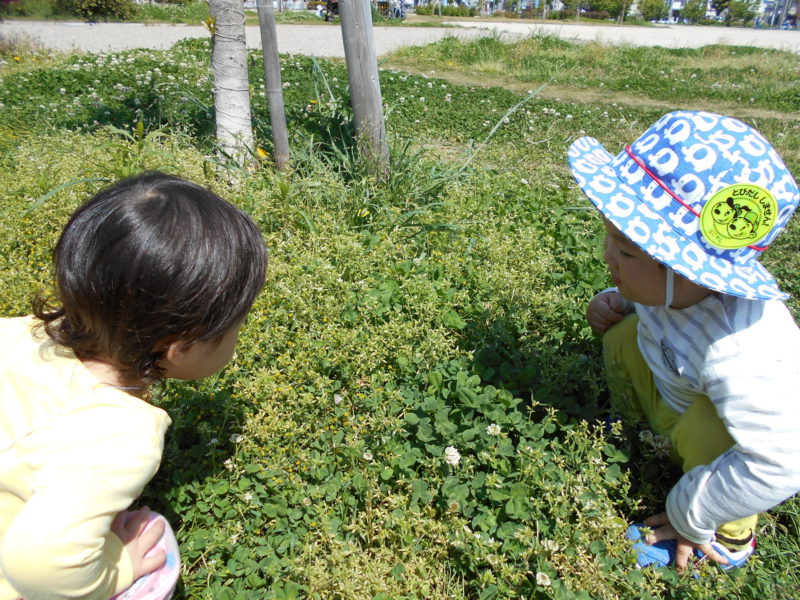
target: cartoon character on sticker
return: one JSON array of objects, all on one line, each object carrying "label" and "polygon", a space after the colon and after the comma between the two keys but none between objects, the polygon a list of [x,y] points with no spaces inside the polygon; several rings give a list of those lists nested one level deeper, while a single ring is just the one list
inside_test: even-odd
[{"label": "cartoon character on sticker", "polygon": [[734,184],[719,191],[705,204],[700,215],[700,230],[707,241],[714,246],[723,249],[737,249],[751,245],[763,238],[773,229],[777,214],[777,203],[772,195],[765,189],[751,184]]}]

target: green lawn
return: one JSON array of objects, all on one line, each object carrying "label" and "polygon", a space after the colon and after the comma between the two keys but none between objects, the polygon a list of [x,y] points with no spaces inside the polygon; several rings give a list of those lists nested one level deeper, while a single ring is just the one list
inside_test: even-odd
[{"label": "green lawn", "polygon": [[[621,536],[628,522],[662,510],[665,494],[678,474],[641,448],[637,433],[620,423],[609,430],[597,423],[608,414],[597,340],[584,324],[584,304],[609,281],[600,257],[602,225],[573,182],[564,157],[570,142],[586,132],[616,152],[668,109],[687,106],[722,111],[747,120],[766,133],[794,172],[800,174],[797,56],[777,51],[718,46],[689,51],[582,46],[538,36],[507,47],[492,39],[466,43],[449,40],[382,59],[381,83],[392,150],[392,178],[376,183],[354,152],[343,62],[282,57],[284,90],[294,163],[290,175],[276,174],[266,161],[234,187],[217,177],[208,40],[180,43],[171,50],[60,56],[13,47],[0,48],[0,315],[25,315],[31,294],[49,283],[52,245],[71,211],[106,180],[157,167],[212,187],[250,213],[262,228],[272,254],[267,286],[248,319],[234,362],[216,377],[198,383],[168,382],[156,397],[174,418],[161,469],[142,500],[167,515],[177,531],[185,565],[178,598],[217,600],[247,598],[437,599],[452,598],[796,598],[800,586],[799,501],[793,500],[761,517],[757,558],[746,568],[729,574],[704,565],[698,579],[669,569],[638,571]],[[793,298],[789,305],[798,316],[800,228],[796,221],[763,258]],[[269,122],[258,53],[250,61],[258,144],[270,153]],[[31,213],[25,211],[46,193],[69,182]]]}]

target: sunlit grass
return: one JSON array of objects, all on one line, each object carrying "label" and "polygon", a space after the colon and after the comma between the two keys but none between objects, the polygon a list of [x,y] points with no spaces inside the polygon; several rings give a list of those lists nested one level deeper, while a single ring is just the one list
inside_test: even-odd
[{"label": "sunlit grass", "polygon": [[[493,77],[518,78],[519,71],[561,78],[562,90],[575,89],[576,64],[586,61],[584,88],[600,94],[624,82],[654,95],[659,87],[631,69],[640,56],[643,74],[660,68],[672,78],[698,79],[722,64],[733,71],[725,85],[755,82],[748,69],[758,69],[760,90],[786,90],[785,55],[714,47],[695,52],[634,51],[541,38],[506,46],[493,39],[470,45],[452,41],[398,53],[386,64],[413,63],[425,76],[387,68],[380,72],[394,172],[386,185],[373,180],[348,145],[347,75],[342,62],[283,56],[282,79],[292,139],[293,171],[279,176],[266,161],[235,188],[216,176],[208,40],[181,43],[168,52],[144,51],[61,58],[9,46],[0,55],[0,315],[25,315],[31,294],[50,283],[49,255],[65,218],[100,182],[79,183],[51,196],[29,218],[23,215],[37,199],[63,183],[158,168],[175,172],[211,187],[249,212],[265,234],[271,257],[267,286],[248,319],[234,361],[221,375],[199,383],[169,382],[156,399],[173,417],[160,474],[149,484],[143,500],[167,515],[178,531],[185,567],[177,599],[366,598],[586,598],[793,599],[799,586],[800,502],[795,498],[761,518],[758,557],[749,567],[729,575],[707,568],[699,580],[670,571],[636,571],[620,534],[626,521],[660,510],[671,483],[662,463],[636,454],[636,432],[592,426],[605,409],[598,341],[585,326],[584,303],[609,280],[600,258],[602,225],[576,188],[565,162],[565,150],[576,137],[591,133],[615,153],[659,116],[664,107],[536,96],[510,113],[534,85],[510,89],[488,85]],[[800,228],[795,221],[764,257],[800,313]],[[800,132],[796,120],[770,114],[771,98],[765,92],[752,104],[765,112],[754,123],[771,139],[794,172],[800,170]],[[254,119],[260,147],[271,148],[258,52],[251,53]],[[440,76],[461,68],[481,71],[485,86],[456,84]],[[711,110],[724,106],[699,90],[693,98]],[[443,460],[450,445],[460,453],[456,464]],[[662,104],[683,102],[663,93]]]}]

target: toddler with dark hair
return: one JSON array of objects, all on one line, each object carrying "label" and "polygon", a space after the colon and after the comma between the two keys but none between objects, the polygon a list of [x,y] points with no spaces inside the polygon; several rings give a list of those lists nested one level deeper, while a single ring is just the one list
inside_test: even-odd
[{"label": "toddler with dark hair", "polygon": [[55,248],[57,295],[53,306],[37,300],[33,316],[0,319],[0,576],[0,600],[77,598],[107,600],[113,596],[133,600],[170,598],[177,582],[179,562],[174,536],[164,518],[144,508],[128,513],[129,507],[158,469],[170,416],[147,402],[148,387],[164,378],[199,379],[217,372],[231,359],[243,320],[264,284],[267,255],[261,232],[247,215],[207,189],[177,177],[151,172],[122,181],[98,193],[73,214]]}]

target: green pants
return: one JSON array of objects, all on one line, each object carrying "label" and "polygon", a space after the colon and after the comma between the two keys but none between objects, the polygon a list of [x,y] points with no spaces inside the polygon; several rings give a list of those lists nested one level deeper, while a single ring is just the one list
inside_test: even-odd
[{"label": "green pants", "polygon": [[[646,423],[654,433],[668,438],[672,444],[672,459],[686,472],[699,465],[708,464],[733,445],[734,441],[729,434],[711,401],[705,396],[700,397],[683,413],[678,413],[664,402],[655,385],[653,375],[639,349],[637,339],[638,316],[632,314],[610,328],[603,336],[604,361],[611,395],[612,408],[622,416],[640,423]],[[736,543],[749,539],[756,527],[757,514],[721,525],[717,532],[718,536],[735,550],[742,544]]]}]

